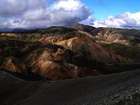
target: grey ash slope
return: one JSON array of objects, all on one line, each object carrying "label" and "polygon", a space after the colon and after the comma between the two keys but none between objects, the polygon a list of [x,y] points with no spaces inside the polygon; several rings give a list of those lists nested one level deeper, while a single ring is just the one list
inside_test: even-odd
[{"label": "grey ash slope", "polygon": [[32,82],[28,82],[17,80],[6,80],[0,77],[0,105],[139,105],[140,103],[140,90],[139,92],[140,86],[140,70],[136,70],[134,71],[121,73],[103,76],[94,77],[90,77],[79,79],[72,80],[56,81],[49,82],[45,81]]}]

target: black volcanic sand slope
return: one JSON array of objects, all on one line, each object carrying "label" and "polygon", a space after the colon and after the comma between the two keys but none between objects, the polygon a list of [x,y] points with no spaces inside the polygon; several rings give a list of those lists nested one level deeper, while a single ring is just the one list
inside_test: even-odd
[{"label": "black volcanic sand slope", "polygon": [[[121,73],[119,74],[115,74],[103,76],[94,77],[90,77],[79,79],[72,80],[54,81],[49,82],[47,81],[36,81],[36,82],[16,80],[17,79],[8,79],[0,77],[0,105],[139,105],[140,103],[140,70],[136,70],[134,71]],[[9,77],[6,74],[7,78]],[[0,74],[3,75],[5,74]]]}]

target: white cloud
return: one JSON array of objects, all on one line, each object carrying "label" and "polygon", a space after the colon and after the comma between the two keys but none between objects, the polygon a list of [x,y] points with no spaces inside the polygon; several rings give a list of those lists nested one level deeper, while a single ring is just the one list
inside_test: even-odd
[{"label": "white cloud", "polygon": [[133,13],[128,12],[121,14],[122,15],[112,16],[108,17],[106,20],[100,21],[96,20],[94,23],[94,26],[97,27],[108,27],[123,28],[131,28],[140,29],[140,12]]},{"label": "white cloud", "polygon": [[78,22],[89,25],[92,25],[96,27],[107,27],[126,28],[133,28],[140,29],[140,12],[132,13],[128,12],[115,16],[111,16],[104,20],[96,20],[90,16],[90,12],[81,0],[52,0],[55,1],[51,4],[47,5],[47,1],[49,0],[0,0],[0,28],[38,28],[52,26],[61,25],[61,26],[65,25],[69,25],[74,23],[78,23]]},{"label": "white cloud", "polygon": [[66,25],[79,22],[88,18],[90,14],[89,11],[85,5],[79,0],[55,0],[55,2],[48,7],[47,3],[46,5],[47,0],[0,0],[0,8],[1,6],[0,13],[0,24],[1,28],[5,27],[10,28],[34,28],[46,27],[54,25]]},{"label": "white cloud", "polygon": [[15,16],[20,15],[29,10],[31,10],[41,8],[45,6],[44,4],[45,0],[0,0],[0,16],[8,17],[6,16],[10,17],[8,16]]}]

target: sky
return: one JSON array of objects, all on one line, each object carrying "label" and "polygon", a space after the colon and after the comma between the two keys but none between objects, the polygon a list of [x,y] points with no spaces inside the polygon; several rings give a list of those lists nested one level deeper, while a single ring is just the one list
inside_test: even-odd
[{"label": "sky", "polygon": [[0,0],[0,29],[7,28],[44,28],[52,26],[64,26],[71,25],[76,23],[80,23],[90,25],[96,27],[106,27],[125,28],[129,28],[140,29],[140,2],[137,0]]},{"label": "sky", "polygon": [[108,17],[109,16],[113,16],[121,14],[127,12],[139,12],[140,10],[140,0],[138,3],[138,0],[83,0],[85,3],[89,8],[94,16],[98,19],[104,19]]}]

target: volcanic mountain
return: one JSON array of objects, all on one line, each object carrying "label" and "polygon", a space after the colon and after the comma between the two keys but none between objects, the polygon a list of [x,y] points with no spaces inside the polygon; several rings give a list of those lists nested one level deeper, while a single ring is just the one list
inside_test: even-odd
[{"label": "volcanic mountain", "polygon": [[[89,26],[77,24],[77,25],[69,27],[50,27],[46,29],[40,29],[23,32],[19,31],[14,32],[0,33],[0,68],[2,71],[6,71],[11,73],[21,78],[34,80],[39,79],[43,79],[54,80],[74,78],[89,76],[93,76],[97,75],[106,74],[131,70],[135,68],[139,68],[140,64],[139,58],[140,58],[139,54],[140,50],[138,38],[139,31],[136,30],[135,35],[127,35],[127,32],[135,31],[133,30],[112,29],[102,28],[96,28]],[[131,46],[135,44],[135,47]]]}]

